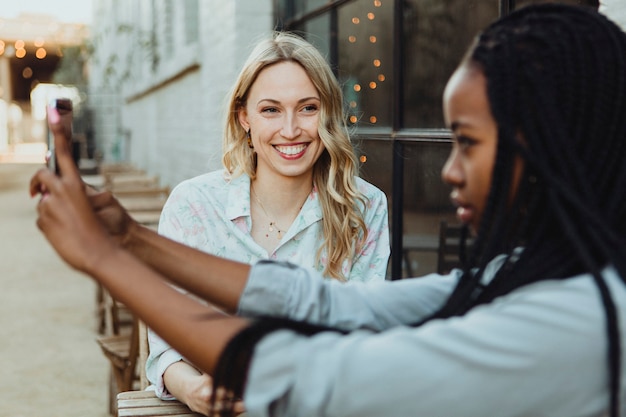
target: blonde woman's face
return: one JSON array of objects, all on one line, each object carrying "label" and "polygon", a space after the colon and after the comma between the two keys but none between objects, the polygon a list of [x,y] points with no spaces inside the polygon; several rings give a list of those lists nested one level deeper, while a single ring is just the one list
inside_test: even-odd
[{"label": "blonde woman's face", "polygon": [[283,62],[267,67],[261,71],[249,91],[245,107],[238,111],[239,122],[246,131],[250,130],[254,151],[257,155],[257,177],[290,178],[312,178],[313,166],[325,149],[318,133],[318,126],[321,102],[317,91],[304,69],[298,64],[291,62]]}]

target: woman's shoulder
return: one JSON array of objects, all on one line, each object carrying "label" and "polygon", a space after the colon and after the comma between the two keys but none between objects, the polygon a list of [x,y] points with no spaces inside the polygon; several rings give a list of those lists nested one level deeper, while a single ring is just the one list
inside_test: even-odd
[{"label": "woman's shoulder", "polygon": [[380,189],[374,185],[359,177],[355,177],[355,181],[357,188],[365,197],[370,203],[370,205],[374,204],[377,202],[383,202],[386,206],[387,198],[385,193]]},{"label": "woman's shoulder", "polygon": [[199,190],[204,189],[208,189],[212,190],[217,189],[222,189],[235,184],[242,180],[243,176],[235,178],[231,178],[226,170],[221,169],[202,174],[182,181],[174,188],[172,192],[187,191],[191,189],[195,189]]}]

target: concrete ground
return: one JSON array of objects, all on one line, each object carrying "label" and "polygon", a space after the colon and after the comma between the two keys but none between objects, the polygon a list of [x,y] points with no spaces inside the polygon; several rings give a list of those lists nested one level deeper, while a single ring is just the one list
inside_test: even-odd
[{"label": "concrete ground", "polygon": [[[16,158],[4,156],[0,161],[0,380],[0,417],[28,417],[36,415],[60,417],[108,417],[108,364],[96,342],[95,285],[91,279],[70,269],[53,251],[35,224],[37,198],[31,199],[28,193],[28,182],[33,173],[42,166],[39,156]],[[21,160],[29,163],[15,163]]]}]

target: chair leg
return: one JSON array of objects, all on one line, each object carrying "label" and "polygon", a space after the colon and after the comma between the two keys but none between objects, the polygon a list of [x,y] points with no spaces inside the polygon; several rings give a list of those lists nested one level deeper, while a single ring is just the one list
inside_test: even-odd
[{"label": "chair leg", "polygon": [[118,390],[117,379],[115,373],[114,367],[111,367],[109,378],[109,390],[108,394],[109,406],[109,412],[111,416],[117,416],[117,394]]}]

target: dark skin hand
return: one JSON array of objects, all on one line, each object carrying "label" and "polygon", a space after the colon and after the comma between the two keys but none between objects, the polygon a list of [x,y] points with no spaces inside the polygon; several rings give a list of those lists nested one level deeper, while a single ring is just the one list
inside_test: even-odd
[{"label": "dark skin hand", "polygon": [[[31,178],[30,189],[31,197],[41,193],[38,211],[37,225],[57,252],[69,265],[89,275],[106,287],[113,297],[125,304],[142,320],[172,346],[208,374],[212,374],[220,354],[228,341],[248,324],[248,320],[225,315],[214,308],[198,302],[172,288],[167,280],[230,312],[234,312],[247,280],[249,266],[209,255],[169,240],[135,222],[110,193],[98,193],[85,186],[73,161],[57,117],[50,111],[49,124],[54,137],[60,172],[58,176],[46,168],[40,170]],[[167,315],[162,314],[163,309],[168,311]],[[158,304],[150,300],[161,300]]]}]

